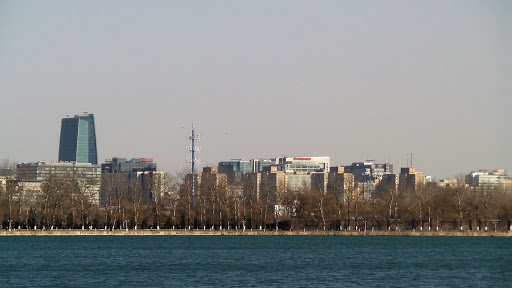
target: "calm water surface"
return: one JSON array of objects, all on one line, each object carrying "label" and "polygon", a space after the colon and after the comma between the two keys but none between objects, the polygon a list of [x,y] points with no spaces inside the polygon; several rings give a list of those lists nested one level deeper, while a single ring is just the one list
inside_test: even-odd
[{"label": "calm water surface", "polygon": [[485,237],[346,237],[324,236],[134,236],[97,236],[35,237],[0,237],[0,247],[2,254],[0,266],[0,286],[42,287],[279,287],[512,287],[512,239]]}]

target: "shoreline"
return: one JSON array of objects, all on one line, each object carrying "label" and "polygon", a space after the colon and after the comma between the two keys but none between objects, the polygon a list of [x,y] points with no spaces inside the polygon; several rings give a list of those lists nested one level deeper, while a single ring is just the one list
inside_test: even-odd
[{"label": "shoreline", "polygon": [[0,236],[393,236],[430,237],[512,237],[512,231],[505,232],[483,231],[379,231],[324,231],[320,230],[316,231],[303,231],[297,230],[293,231],[233,230],[186,230],[172,229],[148,230],[144,229],[134,230],[70,230],[59,230],[16,230],[10,231],[4,230],[0,231]]}]

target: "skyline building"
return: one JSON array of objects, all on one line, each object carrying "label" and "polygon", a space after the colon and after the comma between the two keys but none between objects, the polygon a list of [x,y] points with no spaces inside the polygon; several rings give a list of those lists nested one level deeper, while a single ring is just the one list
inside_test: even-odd
[{"label": "skyline building", "polygon": [[277,163],[277,167],[278,171],[282,171],[286,173],[301,174],[305,174],[320,173],[329,172],[330,158],[329,156],[324,156],[322,157],[279,157]]},{"label": "skyline building", "polygon": [[129,160],[126,158],[114,157],[111,159],[106,159],[105,163],[101,164],[102,173],[111,173],[134,172],[142,172],[157,171],[157,163],[153,162],[153,158],[133,158]]},{"label": "skyline building", "polygon": [[104,207],[113,203],[119,199],[117,193],[111,193],[114,191],[134,191],[142,194],[145,201],[149,201],[155,199],[158,195],[161,196],[164,194],[164,172],[157,170],[157,163],[153,162],[153,158],[133,158],[128,161],[128,158],[112,157],[114,158],[105,160],[106,163],[101,164],[101,177],[100,206]]},{"label": "skyline building", "polygon": [[228,179],[228,183],[241,183],[244,175],[248,173],[253,173],[253,168],[250,161],[239,159],[233,159],[230,161],[223,161],[218,163],[218,173],[223,173],[227,175]]},{"label": "skyline building", "polygon": [[[39,161],[32,163],[21,163],[16,165],[16,179],[19,183],[18,186],[21,187],[31,194],[42,192],[41,188],[41,184],[49,179],[51,175],[53,175],[63,179],[71,180],[78,185],[77,190],[81,190],[88,195],[90,202],[97,205],[99,201],[99,193],[101,182],[101,166],[96,164],[87,163],[53,162]],[[70,189],[68,193],[76,193],[76,190]]]},{"label": "skyline building", "polygon": [[59,153],[58,162],[72,162],[98,164],[97,155],[97,150],[95,130],[94,116],[85,112],[84,114],[75,115],[72,117],[63,118],[61,124],[61,129],[59,147]]},{"label": "skyline building", "polygon": [[512,177],[507,176],[507,173],[502,168],[497,170],[485,170],[473,171],[467,175],[465,175],[465,184],[473,188],[478,188],[483,190],[496,189],[501,188],[505,190],[511,190],[512,184]]}]

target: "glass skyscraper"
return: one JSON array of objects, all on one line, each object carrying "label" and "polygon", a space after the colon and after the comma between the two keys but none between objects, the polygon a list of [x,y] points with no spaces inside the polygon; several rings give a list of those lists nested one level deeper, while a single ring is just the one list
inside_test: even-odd
[{"label": "glass skyscraper", "polygon": [[58,160],[72,162],[98,164],[94,118],[93,114],[82,114],[62,119],[60,137],[59,154]]}]

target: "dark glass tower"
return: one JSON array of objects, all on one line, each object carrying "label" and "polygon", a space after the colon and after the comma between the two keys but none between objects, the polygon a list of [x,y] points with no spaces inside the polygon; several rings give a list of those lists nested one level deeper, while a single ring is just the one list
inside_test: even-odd
[{"label": "dark glass tower", "polygon": [[97,149],[96,142],[94,118],[93,114],[82,114],[80,115],[75,115],[74,117],[64,118],[62,120],[60,137],[59,154],[58,161],[65,161],[81,163],[88,163],[97,164]]}]

